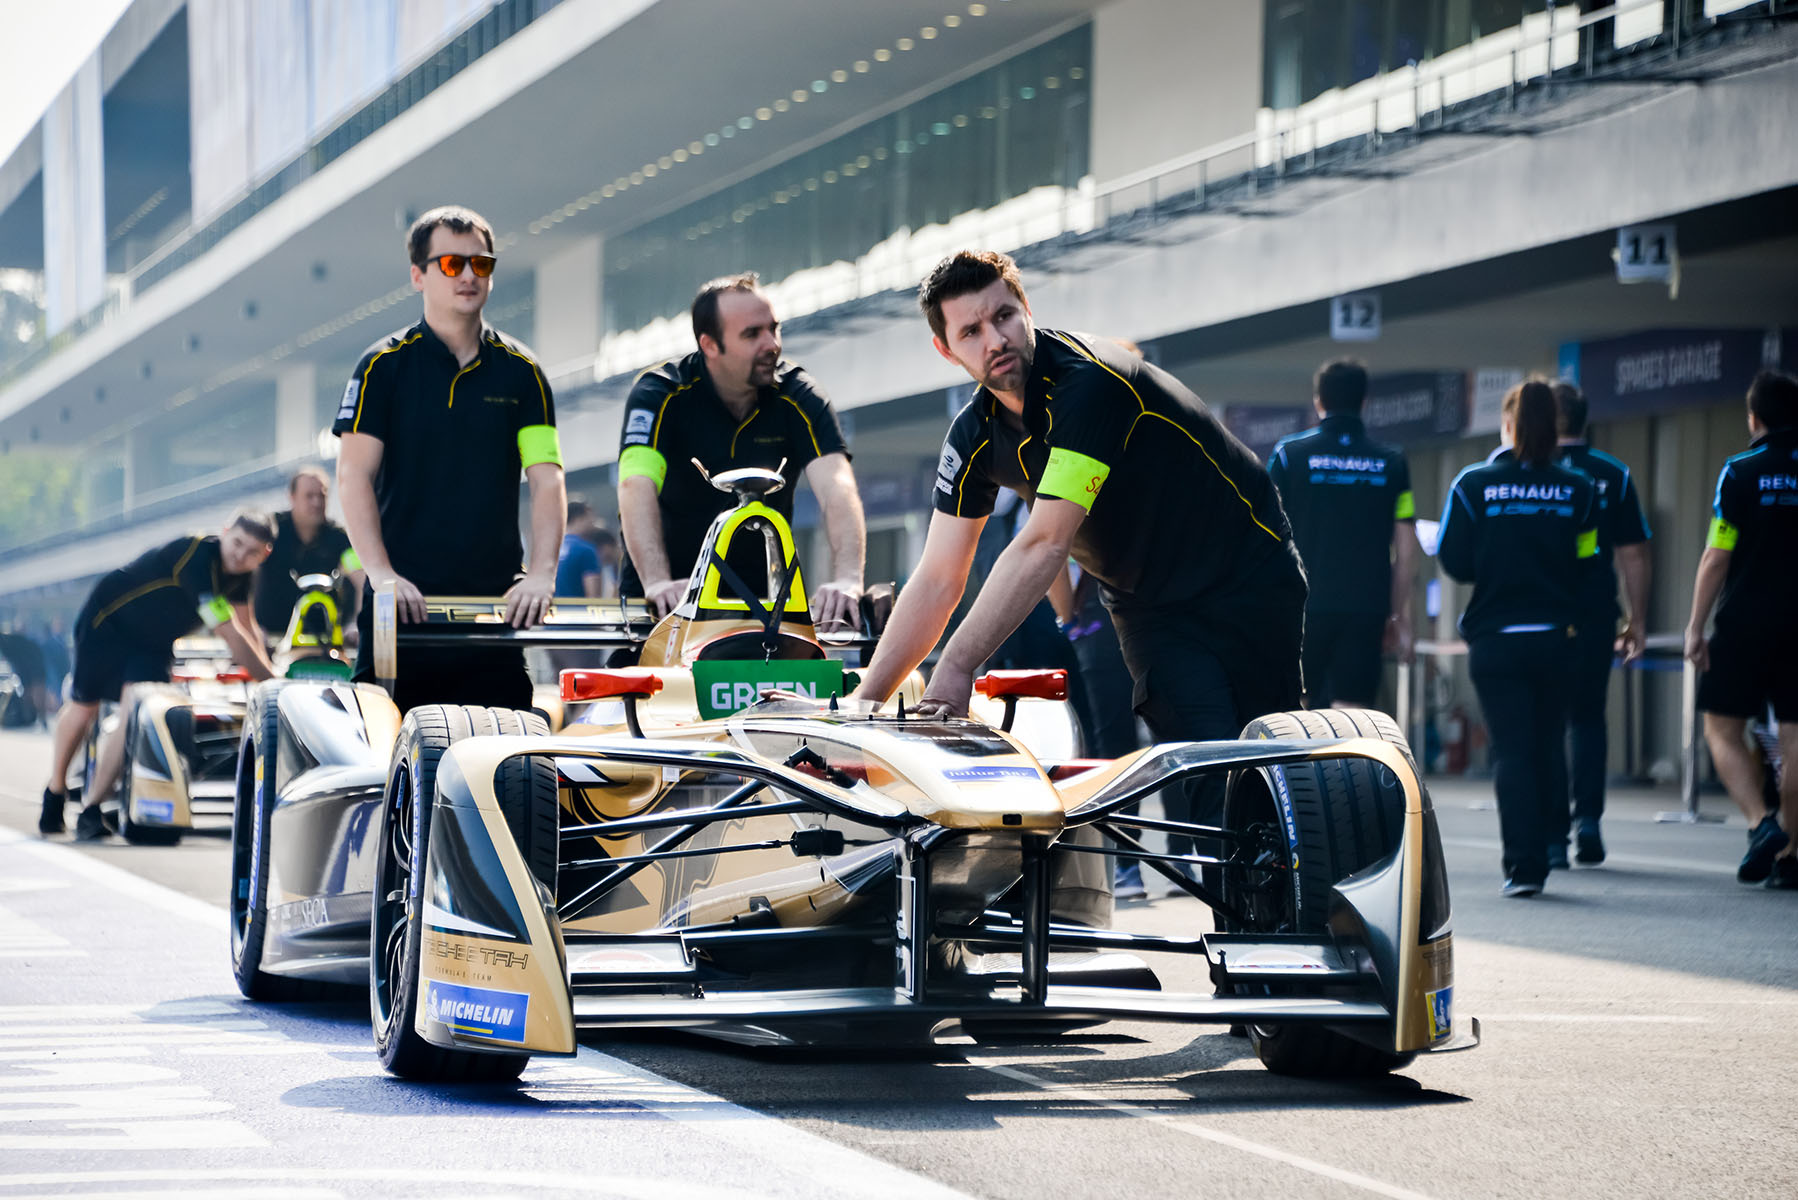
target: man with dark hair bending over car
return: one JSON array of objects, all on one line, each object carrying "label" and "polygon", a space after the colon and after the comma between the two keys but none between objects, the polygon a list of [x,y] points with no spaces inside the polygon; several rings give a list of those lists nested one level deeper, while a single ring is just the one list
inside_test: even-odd
[{"label": "man with dark hair bending over car", "polygon": [[[374,680],[373,592],[385,583],[394,586],[398,622],[424,621],[426,594],[505,596],[507,621],[519,629],[537,623],[549,610],[564,527],[566,498],[552,392],[531,352],[481,320],[496,263],[491,226],[472,210],[444,206],[421,215],[408,234],[411,283],[423,298],[423,319],[368,348],[347,386],[333,429],[341,441],[338,478],[345,523],[369,583],[359,618],[358,680]],[[412,647],[401,650],[395,700],[402,712],[423,703],[463,703],[522,709],[531,705],[531,685],[521,649],[504,647]],[[530,488],[530,570],[522,574],[524,551],[517,518],[521,470]]]},{"label": "man with dark hair bending over car", "polygon": [[[1044,595],[1070,555],[1099,582],[1135,686],[1135,706],[1158,741],[1232,739],[1257,715],[1299,708],[1305,580],[1277,494],[1264,467],[1176,378],[1105,339],[1036,327],[1014,262],[1000,253],[962,251],[940,262],[918,292],[938,352],[982,385],[948,430],[934,486],[934,514],[921,560],[900,598],[857,694],[883,701],[934,647],[965,586],[979,534],[1001,485],[1018,491],[1032,503],[1025,527],[998,559],[969,613],[941,655],[920,707],[923,714],[958,715],[967,712],[973,673]],[[1221,786],[1192,797],[1199,811],[1169,812],[1175,820],[1214,822],[1221,817]]]},{"label": "man with dark hair bending over car", "polygon": [[[103,576],[77,615],[71,701],[60,712],[53,734],[53,767],[44,795],[39,830],[46,835],[63,832],[66,775],[103,701],[128,702],[131,683],[169,681],[174,641],[204,627],[225,641],[237,663],[258,680],[273,675],[249,607],[253,572],[268,555],[274,536],[271,519],[261,511],[239,510],[219,534],[178,538]],[[78,840],[93,840],[106,836],[99,806],[120,776],[125,750],[122,724],[100,743],[93,779],[75,828]]]}]

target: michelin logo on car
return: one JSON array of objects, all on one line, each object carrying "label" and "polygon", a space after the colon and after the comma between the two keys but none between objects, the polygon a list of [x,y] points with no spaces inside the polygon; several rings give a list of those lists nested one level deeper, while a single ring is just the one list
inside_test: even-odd
[{"label": "michelin logo on car", "polygon": [[431,1021],[443,1024],[456,1033],[516,1043],[524,1043],[529,996],[525,994],[457,985],[431,979],[427,995],[427,1017]]}]

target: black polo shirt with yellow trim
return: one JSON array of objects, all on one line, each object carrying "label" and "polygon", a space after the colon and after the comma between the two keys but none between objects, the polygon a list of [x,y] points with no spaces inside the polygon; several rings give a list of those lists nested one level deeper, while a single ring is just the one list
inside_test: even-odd
[{"label": "black polo shirt with yellow trim", "polygon": [[382,440],[384,449],[375,487],[384,545],[393,568],[427,594],[500,594],[510,585],[524,565],[519,523],[520,471],[539,463],[561,463],[553,395],[546,376],[526,347],[496,330],[483,326],[477,356],[464,367],[423,320],[372,345],[363,355],[345,391],[332,432],[368,434]]},{"label": "black polo shirt with yellow trim", "polygon": [[982,387],[950,425],[932,494],[936,510],[958,517],[990,515],[998,487],[1011,487],[1032,503],[1038,495],[1073,501],[1088,511],[1071,547],[1074,560],[1126,603],[1200,602],[1236,591],[1244,578],[1287,546],[1291,531],[1268,473],[1252,453],[1177,379],[1105,338],[1037,328],[1022,430],[1007,421],[997,400]]},{"label": "black polo shirt with yellow trim", "polygon": [[258,627],[277,636],[285,630],[300,595],[297,579],[314,574],[348,573],[361,568],[344,527],[328,520],[323,522],[310,542],[301,541],[290,512],[275,514],[276,536],[270,554],[255,574],[253,611]]},{"label": "black polo shirt with yellow trim", "polygon": [[[716,392],[700,351],[647,370],[636,379],[627,400],[620,446],[619,479],[646,476],[657,485],[664,545],[673,579],[689,575],[711,521],[734,502],[730,496],[709,485],[693,462],[696,458],[710,475],[745,467],[780,468],[787,485],[764,502],[791,520],[795,490],[804,468],[817,458],[848,451],[838,419],[822,390],[801,367],[783,360],[777,366],[772,383],[759,389],[756,403],[742,422],[733,417]],[[730,562],[753,586],[762,576],[763,551],[743,538],[731,547]],[[641,594],[641,583],[633,565],[627,563],[620,586],[629,594]]]},{"label": "black polo shirt with yellow trim", "polygon": [[234,605],[249,602],[253,574],[228,574],[223,569],[218,535],[180,537],[103,576],[90,595],[77,620],[77,636],[99,635],[143,647],[170,647],[176,640],[203,628],[212,629],[231,620]]}]

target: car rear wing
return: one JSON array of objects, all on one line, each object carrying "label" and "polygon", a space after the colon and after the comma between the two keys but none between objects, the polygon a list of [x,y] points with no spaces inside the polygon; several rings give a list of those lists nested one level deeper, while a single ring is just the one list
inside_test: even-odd
[{"label": "car rear wing", "polygon": [[[539,646],[592,649],[633,649],[643,646],[658,623],[646,601],[639,599],[556,599],[548,616],[536,626],[518,630],[505,621],[506,602],[502,597],[425,596],[426,615],[424,622],[398,622],[394,585],[389,582],[374,591],[372,620],[375,676],[391,694],[397,677],[398,646],[500,645]],[[818,631],[816,640],[829,651],[870,653],[877,639],[859,631]]]}]

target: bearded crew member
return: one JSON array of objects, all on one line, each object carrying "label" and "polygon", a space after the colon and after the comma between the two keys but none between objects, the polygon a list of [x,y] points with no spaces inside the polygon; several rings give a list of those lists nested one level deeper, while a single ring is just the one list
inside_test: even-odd
[{"label": "bearded crew member", "polygon": [[[1100,583],[1135,685],[1134,706],[1159,741],[1235,738],[1255,716],[1300,706],[1300,648],[1306,584],[1277,494],[1263,466],[1179,380],[1105,339],[1036,327],[1014,262],[1001,253],[962,251],[942,261],[922,283],[919,295],[938,352],[981,385],[948,430],[933,492],[935,509],[922,558],[897,604],[857,695],[883,701],[934,647],[966,584],[975,545],[1000,485],[1019,491],[1032,505],[1025,527],[997,561],[969,613],[941,655],[919,711],[941,717],[966,713],[974,671],[1042,598],[1070,555]],[[1221,785],[1195,794],[1175,819],[1208,820],[1221,816]]]},{"label": "bearded crew member", "polygon": [[[832,577],[809,592],[814,618],[820,627],[855,622],[863,586],[865,531],[861,506],[841,427],[824,393],[802,368],[781,359],[779,324],[753,273],[715,279],[701,287],[690,310],[697,351],[642,373],[627,399],[619,462],[620,521],[629,557],[620,579],[620,594],[645,596],[658,618],[677,606],[712,520],[734,501],[710,485],[695,462],[712,475],[743,467],[780,468],[787,485],[763,501],[791,521],[794,491],[802,473],[817,498],[832,551]],[[747,585],[758,590],[765,584],[765,555],[760,538],[738,537],[726,560]]]}]

